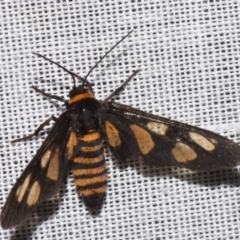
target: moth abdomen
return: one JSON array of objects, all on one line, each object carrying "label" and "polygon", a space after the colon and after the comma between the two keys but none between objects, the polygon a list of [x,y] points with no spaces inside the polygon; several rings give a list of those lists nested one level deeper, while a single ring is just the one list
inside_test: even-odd
[{"label": "moth abdomen", "polygon": [[78,192],[90,210],[97,210],[101,208],[104,199],[106,194],[108,177],[107,172],[107,167],[104,156],[104,152],[103,145],[100,133],[96,131],[86,134],[82,137],[78,137],[78,143],[75,148],[74,152],[73,165],[73,169],[72,171],[75,179],[75,183]]}]

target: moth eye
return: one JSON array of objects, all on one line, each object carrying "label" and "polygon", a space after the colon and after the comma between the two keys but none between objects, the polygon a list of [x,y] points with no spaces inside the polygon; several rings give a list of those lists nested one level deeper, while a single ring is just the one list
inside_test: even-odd
[{"label": "moth eye", "polygon": [[134,134],[138,144],[140,151],[145,155],[149,153],[153,148],[155,144],[154,143],[150,134],[144,129],[134,124],[130,126],[130,127]]},{"label": "moth eye", "polygon": [[192,148],[185,144],[181,142],[178,142],[172,150],[172,153],[176,161],[185,163],[183,162],[191,161],[197,158],[197,154],[196,153]]},{"label": "moth eye", "polygon": [[189,135],[191,139],[201,147],[208,151],[213,151],[215,149],[215,145],[212,143],[216,142],[213,138],[213,141],[208,140],[208,139],[201,135],[197,133],[193,132],[189,132]]}]

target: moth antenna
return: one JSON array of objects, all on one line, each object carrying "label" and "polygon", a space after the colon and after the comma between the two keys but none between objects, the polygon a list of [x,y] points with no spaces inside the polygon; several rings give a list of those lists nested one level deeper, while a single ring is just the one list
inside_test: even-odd
[{"label": "moth antenna", "polygon": [[33,54],[46,60],[50,62],[51,63],[56,65],[62,69],[70,75],[72,76],[74,87],[76,87],[76,83],[75,78],[76,78],[81,81],[83,82],[83,84],[87,83],[88,87],[90,90],[91,91],[93,92],[91,85],[87,80],[82,77],[67,69],[58,63],[46,57],[45,56],[38,53],[33,52]]},{"label": "moth antenna", "polygon": [[93,67],[91,67],[91,68],[87,74],[84,79],[86,80],[84,81],[83,82],[83,87],[86,81],[87,83],[87,79],[88,77],[94,69],[95,68],[96,68],[101,61],[115,48],[124,40],[135,30],[133,29],[129,32],[123,37],[115,44],[100,58],[98,62],[95,63]]}]

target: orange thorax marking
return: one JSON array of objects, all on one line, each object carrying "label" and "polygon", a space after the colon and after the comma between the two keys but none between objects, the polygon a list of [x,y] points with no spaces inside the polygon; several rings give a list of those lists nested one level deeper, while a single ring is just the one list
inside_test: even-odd
[{"label": "orange thorax marking", "polygon": [[82,93],[75,96],[71,99],[70,100],[70,104],[78,102],[84,99],[94,98],[93,94],[92,94],[88,92],[84,93]]}]

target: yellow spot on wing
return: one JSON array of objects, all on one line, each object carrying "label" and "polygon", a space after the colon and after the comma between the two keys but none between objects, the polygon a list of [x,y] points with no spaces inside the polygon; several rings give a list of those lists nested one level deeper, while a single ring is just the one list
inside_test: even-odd
[{"label": "yellow spot on wing", "polygon": [[51,157],[47,172],[47,177],[52,180],[56,181],[58,179],[59,173],[59,148],[56,148]]},{"label": "yellow spot on wing", "polygon": [[113,124],[108,121],[106,121],[105,124],[106,132],[108,139],[109,144],[113,147],[116,147],[121,145],[121,140],[119,135],[119,131],[117,129]]},{"label": "yellow spot on wing", "polygon": [[165,136],[168,128],[168,126],[164,124],[155,122],[148,122],[147,127],[150,130],[156,133],[157,134]]},{"label": "yellow spot on wing", "polygon": [[16,194],[18,203],[19,202],[21,202],[29,185],[31,178],[31,172],[25,179],[22,185],[18,186],[20,187],[18,188]]},{"label": "yellow spot on wing", "polygon": [[45,168],[48,163],[49,160],[51,156],[51,151],[49,150],[47,150],[44,154],[41,159],[41,168]]},{"label": "yellow spot on wing", "polygon": [[151,151],[154,146],[154,143],[150,134],[144,129],[136,125],[131,125],[130,127],[133,132],[135,136],[140,150],[143,154],[147,154]]},{"label": "yellow spot on wing", "polygon": [[76,145],[78,141],[78,140],[75,133],[72,131],[71,131],[69,139],[67,145],[68,155],[68,159],[71,159],[73,156],[73,152],[74,148]]},{"label": "yellow spot on wing", "polygon": [[201,147],[208,151],[213,151],[215,149],[215,145],[213,144],[214,142],[209,140],[201,135],[197,133],[193,132],[189,132],[189,134],[192,140],[196,143]]},{"label": "yellow spot on wing", "polygon": [[38,181],[35,181],[32,186],[29,192],[28,199],[27,197],[27,202],[28,206],[32,206],[36,204],[39,198],[40,194],[40,185]]},{"label": "yellow spot on wing", "polygon": [[187,145],[181,142],[178,142],[172,150],[172,153],[176,161],[186,163],[184,162],[191,161],[197,158],[197,155],[195,151]]}]

